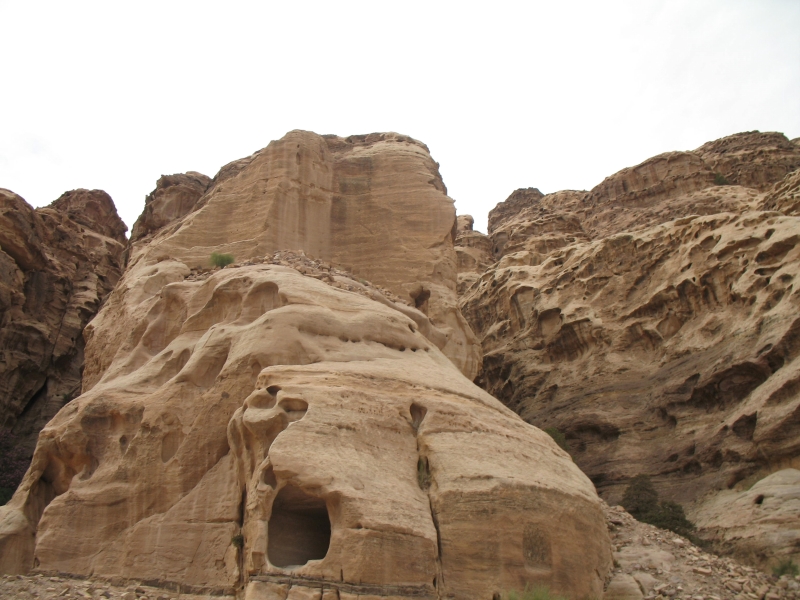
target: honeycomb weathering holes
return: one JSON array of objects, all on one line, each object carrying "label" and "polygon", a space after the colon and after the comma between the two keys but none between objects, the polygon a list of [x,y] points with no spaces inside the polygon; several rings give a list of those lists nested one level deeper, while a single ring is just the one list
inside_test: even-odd
[{"label": "honeycomb weathering holes", "polygon": [[302,566],[310,561],[323,559],[327,553],[331,537],[331,525],[327,507],[324,499],[312,496],[290,482],[280,490],[273,503],[268,526],[268,557],[271,564],[283,568]]}]

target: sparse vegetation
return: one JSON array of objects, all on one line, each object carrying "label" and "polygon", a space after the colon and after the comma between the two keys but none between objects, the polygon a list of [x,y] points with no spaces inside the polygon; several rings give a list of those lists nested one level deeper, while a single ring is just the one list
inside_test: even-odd
[{"label": "sparse vegetation", "polygon": [[522,593],[515,590],[510,591],[504,596],[504,600],[566,600],[564,597],[551,594],[549,588],[545,586],[536,586],[530,587],[526,586]]},{"label": "sparse vegetation", "polygon": [[715,173],[714,177],[714,181],[716,185],[729,185],[730,183],[729,181],[723,174],[719,173]]},{"label": "sparse vegetation", "polygon": [[421,489],[426,490],[430,487],[431,481],[431,475],[429,465],[427,459],[423,457],[418,458],[417,471],[418,484]]},{"label": "sparse vegetation", "polygon": [[773,569],[773,574],[778,577],[785,575],[788,575],[794,577],[800,575],[800,569],[796,563],[788,557],[777,564]]},{"label": "sparse vegetation", "polygon": [[238,535],[233,536],[231,541],[232,545],[238,549],[242,549],[244,545],[244,538],[242,534],[236,534]]},{"label": "sparse vegetation", "polygon": [[554,427],[549,427],[544,429],[545,433],[547,433],[557,444],[560,447],[564,450],[569,453],[570,451],[568,443],[566,439],[565,434],[558,429]]},{"label": "sparse vegetation", "polygon": [[695,541],[693,534],[695,527],[686,517],[682,505],[669,501],[659,502],[658,494],[650,479],[647,475],[638,475],[632,479],[623,497],[621,504],[633,517],[642,522],[666,529]]},{"label": "sparse vegetation", "polygon": [[30,462],[21,446],[17,437],[7,430],[0,429],[0,505],[4,505],[10,500],[23,477]]},{"label": "sparse vegetation", "polygon": [[222,268],[233,263],[235,259],[232,254],[228,254],[213,252],[210,258],[212,264],[216,267]]}]

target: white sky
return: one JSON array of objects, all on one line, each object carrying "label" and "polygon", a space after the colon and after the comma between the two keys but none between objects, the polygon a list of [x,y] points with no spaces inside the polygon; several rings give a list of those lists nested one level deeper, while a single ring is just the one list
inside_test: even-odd
[{"label": "white sky", "polygon": [[539,187],[544,193],[565,189],[589,189],[612,173],[666,150],[692,149],[709,140],[745,130],[781,131],[791,138],[800,136],[800,0],[539,1],[493,2],[330,2],[79,1],[0,0],[0,186],[13,190],[35,206],[47,205],[65,191],[79,187],[105,189],[130,228],[159,175],[196,170],[213,176],[222,165],[260,149],[294,128],[345,135],[383,131],[398,131],[427,143],[460,213],[476,217],[476,228],[485,231],[487,212],[518,187]]}]

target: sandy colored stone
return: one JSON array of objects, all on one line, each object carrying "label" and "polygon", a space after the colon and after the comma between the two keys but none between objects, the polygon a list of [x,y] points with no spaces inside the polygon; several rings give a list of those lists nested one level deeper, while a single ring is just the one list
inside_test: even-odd
[{"label": "sandy colored stone", "polygon": [[608,587],[603,596],[603,600],[642,600],[644,597],[636,580],[630,574],[620,573],[613,577]]},{"label": "sandy colored stone", "polygon": [[121,275],[126,227],[117,214],[113,203],[107,193],[97,190],[77,190],[66,193],[48,207],[33,209],[21,197],[7,190],[0,190],[0,358],[0,419],[6,428],[12,428],[32,452],[38,432],[66,402],[79,394],[84,350],[83,329],[96,312]]},{"label": "sandy colored stone", "polygon": [[[148,255],[177,259],[191,267],[209,265],[212,252],[232,254],[239,263],[280,250],[304,251],[306,255],[342,268],[356,276],[385,287],[428,315],[445,335],[443,351],[471,379],[480,367],[480,347],[457,308],[457,274],[455,249],[456,217],[452,199],[448,197],[437,167],[424,144],[401,134],[385,133],[343,138],[294,130],[257,153],[223,167],[191,211],[149,242]],[[131,248],[131,262],[137,260],[140,244]],[[171,194],[171,188],[164,188],[164,194]],[[153,196],[160,199],[158,187]]]},{"label": "sandy colored stone", "polygon": [[705,501],[699,501],[696,509],[689,512],[692,518],[720,548],[749,562],[768,567],[780,560],[800,561],[800,470],[790,468],[777,471],[758,481],[747,491],[726,490],[714,495]]},{"label": "sandy colored stone", "polygon": [[[281,577],[302,577],[309,588],[336,587],[363,597],[491,597],[494,592],[541,582],[562,593],[578,596],[599,595],[612,559],[601,505],[591,483],[553,441],[469,381],[438,347],[447,348],[447,330],[423,312],[321,262],[290,253],[257,256],[217,271],[193,270],[180,256],[194,253],[175,241],[201,232],[182,226],[170,234],[171,226],[134,248],[124,277],[89,328],[84,393],[61,411],[41,433],[30,470],[10,504],[0,509],[0,564],[5,571],[30,567],[73,574],[173,582],[226,593],[253,577],[282,584]],[[225,168],[217,192],[248,169]],[[211,198],[184,219],[196,222],[215,201]]]},{"label": "sandy colored stone", "polygon": [[777,183],[765,194],[763,202],[761,206],[762,210],[772,210],[780,212],[788,216],[800,216],[800,169],[788,174],[784,179]]},{"label": "sandy colored stone", "polygon": [[[796,148],[786,146],[781,135],[752,133],[729,136],[695,151],[666,153],[612,175],[590,192],[565,191],[542,196],[537,190],[519,190],[492,212],[488,237],[496,262],[481,273],[464,272],[468,284],[460,287],[462,311],[483,344],[483,369],[475,381],[535,426],[556,428],[565,433],[574,458],[608,500],[618,502],[631,476],[649,474],[663,498],[687,505],[725,489],[741,489],[783,467],[797,467],[800,360],[800,298],[795,285],[800,272],[800,221],[780,198],[791,198],[795,175],[785,173],[794,164]],[[731,173],[731,185],[719,185],[715,174]],[[772,546],[765,529],[762,548]]]}]

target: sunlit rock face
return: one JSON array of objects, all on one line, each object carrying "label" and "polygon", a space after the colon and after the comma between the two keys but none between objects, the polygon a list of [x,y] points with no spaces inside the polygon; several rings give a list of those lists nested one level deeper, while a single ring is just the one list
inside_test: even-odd
[{"label": "sunlit rock face", "polygon": [[[538,581],[577,595],[600,592],[610,556],[604,521],[591,483],[552,441],[467,380],[420,330],[426,318],[330,285],[287,267],[267,264],[227,268],[207,277],[190,275],[184,263],[167,260],[128,271],[123,309],[134,326],[112,362],[91,390],[66,406],[42,432],[30,472],[4,514],[6,531],[2,553],[5,569],[35,565],[41,570],[179,582],[205,588],[232,588],[249,580],[280,583],[288,573],[317,581],[366,586],[381,595],[434,597],[442,592],[466,599]],[[99,352],[106,344],[96,328],[91,343]],[[8,535],[9,524],[24,524]]]},{"label": "sunlit rock face", "polygon": [[[295,132],[248,160],[226,167],[191,212],[132,246],[128,269],[88,330],[83,394],[63,408],[41,433],[30,470],[10,504],[0,510],[0,566],[7,573],[35,568],[79,575],[132,578],[211,593],[241,591],[251,598],[285,598],[291,580],[294,597],[314,597],[324,588],[328,597],[476,598],[539,583],[573,597],[599,597],[612,560],[603,512],[591,482],[547,435],[528,424],[466,378],[468,346],[453,345],[459,321],[448,320],[447,294],[455,295],[455,254],[451,246],[455,218],[428,221],[411,209],[419,196],[387,193],[379,211],[368,193],[381,181],[401,181],[382,172],[390,164],[420,164],[422,145],[397,135],[349,141]],[[325,245],[333,258],[349,256],[326,229],[291,233],[314,208],[323,187],[281,176],[259,201],[260,186],[272,185],[270,161],[320,177],[327,162],[302,158],[310,148],[324,157],[342,151],[350,183],[335,188],[357,194],[357,202],[330,199],[335,232],[345,225],[385,233],[384,246],[352,245],[353,268],[374,269],[373,284],[309,253],[263,250],[305,241]],[[231,251],[238,262],[221,270],[198,269],[212,251]],[[431,174],[418,191],[452,207]],[[348,213],[374,210],[361,226]],[[426,300],[413,302],[418,290],[431,291]],[[374,267],[359,255],[371,248]],[[413,182],[417,171],[408,167],[403,176]],[[228,194],[244,193],[239,204]],[[440,241],[425,247],[421,239]]]},{"label": "sunlit rock face", "polygon": [[152,214],[139,222],[167,223],[172,215],[161,215],[159,206],[193,206],[184,218],[165,227],[156,235],[135,243],[131,251],[135,257],[138,247],[147,242],[159,256],[178,259],[190,266],[207,265],[213,251],[232,254],[239,262],[280,250],[302,250],[309,256],[340,266],[355,275],[385,287],[429,316],[447,337],[443,350],[468,378],[474,377],[480,365],[480,347],[457,308],[456,283],[457,276],[456,257],[453,247],[456,217],[452,199],[448,197],[437,166],[425,145],[404,135],[388,133],[346,137],[322,136],[310,132],[294,131],[259,152],[223,167],[202,197],[192,202],[172,200],[175,190],[191,188],[188,181],[168,188],[161,184],[151,196]]},{"label": "sunlit rock face", "polygon": [[[590,192],[565,191],[542,196],[537,190],[520,190],[490,215],[488,237],[496,263],[480,274],[468,273],[474,283],[462,292],[461,308],[484,348],[483,370],[475,381],[531,423],[564,431],[576,461],[610,503],[618,502],[629,479],[638,474],[649,474],[663,497],[684,504],[693,516],[720,491],[740,491],[780,468],[798,466],[800,397],[800,296],[796,287],[800,271],[800,219],[796,214],[797,172],[800,148],[780,135],[755,132],[711,142],[695,151],[663,154],[610,176]],[[761,535],[747,531],[747,546],[765,561],[784,553],[765,528]],[[719,548],[731,552],[743,537],[721,535],[716,524],[704,534],[726,542]]]},{"label": "sunlit rock face", "polygon": [[110,196],[99,190],[76,190],[66,193],[48,207],[34,209],[19,196],[7,190],[0,190],[0,426],[11,429],[31,452],[41,429],[65,403],[80,393],[84,351],[83,328],[94,315],[122,274],[126,225],[120,220]]}]

